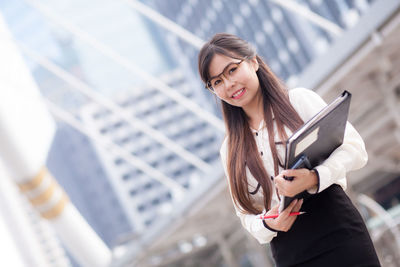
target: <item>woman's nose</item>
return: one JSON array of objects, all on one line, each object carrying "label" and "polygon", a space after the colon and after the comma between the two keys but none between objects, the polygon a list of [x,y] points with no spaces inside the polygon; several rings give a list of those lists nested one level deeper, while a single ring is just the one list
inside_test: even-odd
[{"label": "woman's nose", "polygon": [[224,85],[225,85],[225,89],[232,87],[235,83],[235,81],[231,81],[231,80],[225,78]]}]

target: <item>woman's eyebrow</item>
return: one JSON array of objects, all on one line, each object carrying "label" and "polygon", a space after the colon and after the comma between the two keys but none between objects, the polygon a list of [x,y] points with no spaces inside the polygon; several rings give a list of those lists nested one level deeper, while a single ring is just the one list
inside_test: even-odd
[{"label": "woman's eyebrow", "polygon": [[221,74],[225,72],[225,71],[229,66],[233,64],[237,64],[239,62],[231,62],[225,66],[222,72],[217,75],[210,77],[209,80],[211,80],[215,78],[220,76]]}]

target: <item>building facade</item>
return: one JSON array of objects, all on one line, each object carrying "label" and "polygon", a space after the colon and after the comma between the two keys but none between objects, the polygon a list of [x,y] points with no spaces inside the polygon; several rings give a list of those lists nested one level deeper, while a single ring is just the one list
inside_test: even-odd
[{"label": "building facade", "polygon": [[[111,153],[101,146],[97,146],[97,152],[110,175],[111,182],[133,227],[134,232],[140,233],[152,226],[153,222],[162,220],[163,216],[170,214],[174,206],[178,205],[185,197],[161,182],[144,168],[139,167],[143,164],[163,174],[185,190],[189,192],[206,177],[203,177],[206,172],[178,154],[165,143],[160,142],[150,135],[145,133],[143,128],[135,122],[139,120],[157,131],[192,155],[196,155],[200,161],[213,167],[218,161],[219,154],[218,149],[222,139],[222,134],[217,131],[210,125],[154,88],[143,87],[129,94],[123,94],[115,98],[123,114],[110,111],[95,103],[85,106],[82,111],[85,124],[102,136],[131,154],[133,163],[128,161],[126,157]],[[163,81],[189,99],[193,98],[194,94],[181,71],[175,70],[161,77]]]},{"label": "building facade", "polygon": [[[297,12],[292,9],[285,8],[274,1],[249,0],[245,1],[211,0],[204,1],[194,0],[187,1],[177,0],[170,1],[154,0],[150,4],[162,14],[202,39],[207,40],[216,33],[223,32],[235,34],[253,44],[259,55],[263,57],[274,72],[290,85],[295,85],[298,77],[311,61],[319,55],[323,54],[339,35],[310,21],[304,17],[302,12]],[[310,0],[292,1],[297,3],[293,8],[301,9],[307,9],[345,30],[355,25],[360,17],[365,13],[374,1],[363,0],[355,1],[336,0],[332,1]],[[166,32],[171,43],[171,47],[176,55],[184,55],[195,73],[197,72],[197,49],[178,39],[171,33]]]}]

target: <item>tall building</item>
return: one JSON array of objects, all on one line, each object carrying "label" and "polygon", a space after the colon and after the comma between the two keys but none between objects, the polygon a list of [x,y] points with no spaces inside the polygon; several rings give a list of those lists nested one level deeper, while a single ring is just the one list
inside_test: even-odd
[{"label": "tall building", "polygon": [[[159,142],[150,135],[146,134],[144,130],[136,124],[134,118],[144,122],[193,155],[197,156],[199,160],[213,167],[218,163],[218,147],[222,140],[222,134],[217,131],[210,125],[154,88],[144,87],[129,94],[123,94],[115,98],[126,117],[119,113],[112,112],[95,103],[85,106],[82,111],[85,124],[104,138],[111,140],[117,145],[132,155],[138,164],[128,162],[123,156],[111,153],[102,147],[97,145],[97,152],[110,175],[110,179],[135,232],[139,234],[147,228],[151,227],[153,222],[162,220],[163,216],[168,216],[176,205],[186,196],[181,195],[172,188],[157,179],[138,165],[143,163],[163,174],[189,192],[199,183],[203,182],[205,171],[183,158],[167,145]],[[181,71],[177,70],[162,76],[163,81],[189,99],[195,94],[185,81],[185,77]]]},{"label": "tall building", "polygon": [[67,193],[72,202],[95,231],[103,240],[108,246],[112,247],[118,239],[131,232],[132,228],[128,221],[127,217],[118,199],[117,194],[113,189],[109,180],[109,174],[105,169],[89,138],[65,123],[59,122],[57,126],[57,131],[50,151],[48,156],[47,165],[50,170]]},{"label": "tall building", "polygon": [[[266,61],[278,77],[294,85],[300,74],[314,58],[325,52],[338,36],[331,31],[324,29],[302,16],[300,11],[298,12],[283,7],[272,1],[246,0],[248,1],[208,0],[204,1],[194,0],[187,1],[177,0],[168,1],[152,0],[150,5],[162,14],[202,39],[207,40],[217,32],[226,32],[235,34],[253,44],[259,53]],[[374,1],[370,0],[350,1],[338,0],[332,1],[310,0],[293,1],[297,9],[306,8],[314,12],[330,22],[334,23],[344,30],[351,28]],[[189,64],[195,73],[197,70],[197,50],[175,36],[171,33],[166,32],[167,38],[171,43],[171,47],[177,54],[185,55],[186,61],[181,64]]]}]

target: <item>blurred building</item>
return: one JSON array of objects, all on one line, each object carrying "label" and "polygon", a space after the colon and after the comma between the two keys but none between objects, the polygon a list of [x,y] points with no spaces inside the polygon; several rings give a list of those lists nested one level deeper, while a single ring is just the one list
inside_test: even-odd
[{"label": "blurred building", "polygon": [[[118,96],[114,99],[120,106],[123,113],[128,115],[128,121],[122,114],[109,111],[102,106],[94,103],[86,106],[82,109],[84,123],[100,135],[111,140],[117,145],[129,152],[134,158],[170,178],[183,188],[190,191],[203,180],[204,171],[180,156],[172,149],[146,134],[135,122],[129,124],[129,117],[138,119],[145,122],[152,128],[162,133],[171,140],[206,164],[213,164],[219,160],[218,148],[222,138],[212,127],[184,108],[153,88],[144,87],[131,93]],[[139,234],[151,227],[153,222],[162,220],[164,216],[169,216],[173,208],[185,197],[159,181],[139,166],[134,166],[120,155],[114,155],[100,146],[96,146],[97,152],[108,172],[115,191],[123,206],[135,233]],[[193,90],[186,84],[184,75],[179,70],[165,75],[162,80],[186,97],[191,98],[194,94]]]},{"label": "blurred building", "polygon": [[[245,1],[211,0],[202,1],[196,0],[185,1],[177,0],[170,1],[152,0],[151,5],[162,14],[202,39],[207,40],[217,32],[227,32],[237,35],[253,44],[275,73],[282,79],[294,85],[303,70],[319,55],[324,54],[337,37],[340,30],[326,30],[331,28],[345,30],[354,26],[375,0],[345,1],[329,1],[313,0],[293,1],[285,4],[298,10],[284,8],[273,1],[249,0]],[[197,49],[189,45],[172,34],[167,32],[166,34],[175,55],[187,61],[195,73],[197,73]],[[327,20],[326,28],[317,25],[304,17],[303,9],[307,9]],[[331,27],[331,23],[338,28]]]},{"label": "blurred building", "polygon": [[116,193],[113,189],[109,180],[109,175],[106,171],[93,145],[87,137],[67,124],[59,122],[57,126],[57,131],[48,157],[47,164],[48,168],[55,176],[60,184],[68,194],[71,200],[94,230],[95,230],[108,246],[112,247],[115,243],[117,239],[132,231],[132,228],[123,209]]}]

